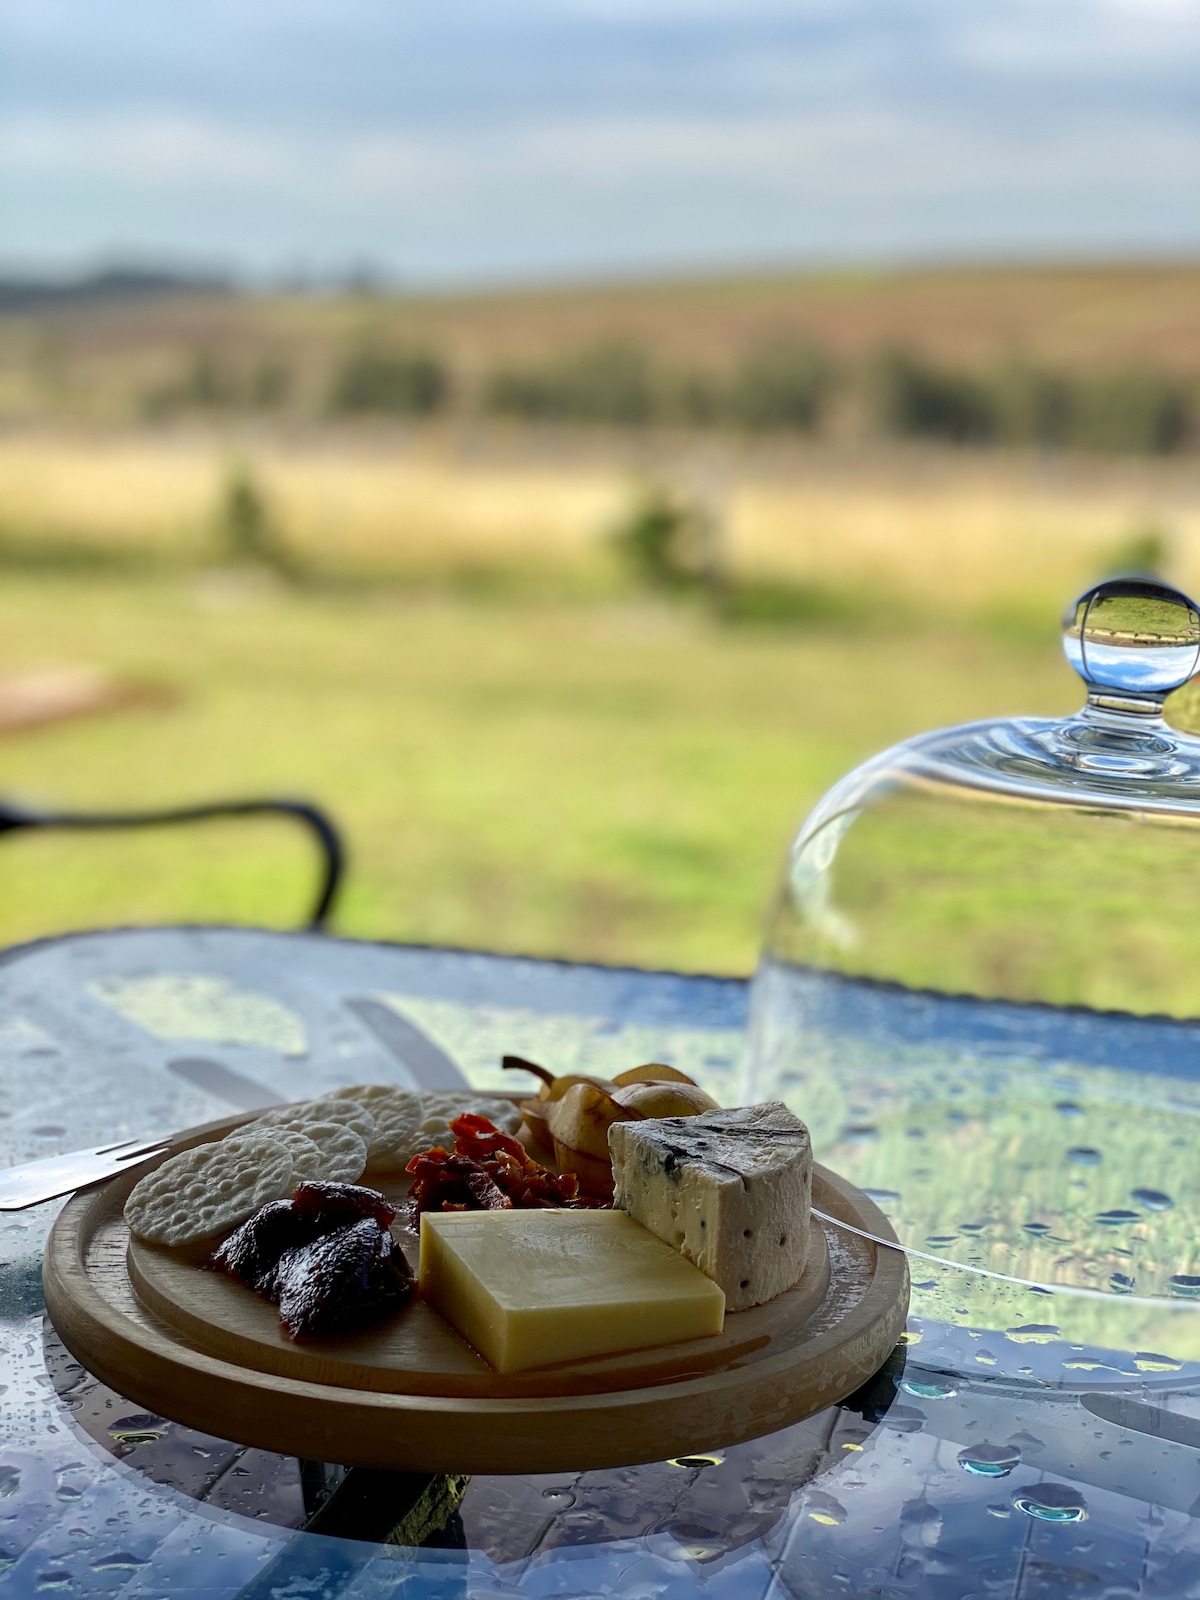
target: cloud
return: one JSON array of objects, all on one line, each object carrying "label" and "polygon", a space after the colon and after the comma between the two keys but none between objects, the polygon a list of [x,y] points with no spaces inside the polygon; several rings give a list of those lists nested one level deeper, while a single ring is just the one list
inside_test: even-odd
[{"label": "cloud", "polygon": [[[1172,121],[1083,116],[1067,122],[1031,116],[1015,127],[984,117],[965,127],[926,111],[866,110],[784,116],[535,118],[495,130],[485,142],[469,131],[333,130],[213,126],[167,114],[77,121],[13,119],[0,130],[0,183],[34,253],[55,254],[55,243],[83,250],[94,219],[79,194],[105,195],[108,215],[122,218],[124,233],[109,232],[110,246],[151,250],[158,230],[207,254],[234,238],[242,258],[263,270],[296,253],[332,265],[363,255],[420,276],[463,278],[673,265],[692,259],[714,264],[861,254],[912,255],[947,250],[1137,248],[1139,237],[1172,249],[1200,243],[1200,128],[1183,137]],[[59,189],[66,201],[58,213],[45,202]],[[71,204],[80,210],[71,240]]]},{"label": "cloud", "polygon": [[1200,0],[772,0],[444,0],[434,8],[381,0],[194,0],[186,29],[160,0],[125,0],[115,11],[74,0],[8,0],[0,25],[6,80],[0,166],[11,251],[55,260],[127,250],[220,252],[261,269],[298,257],[330,262],[368,256],[415,273],[463,277],[677,263],[949,251],[1191,248],[1200,243]]}]

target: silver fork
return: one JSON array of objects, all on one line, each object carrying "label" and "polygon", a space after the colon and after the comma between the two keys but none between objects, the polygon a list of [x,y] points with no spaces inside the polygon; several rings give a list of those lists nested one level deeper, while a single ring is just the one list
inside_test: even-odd
[{"label": "silver fork", "polygon": [[21,1210],[70,1193],[115,1175],[145,1158],[162,1152],[170,1142],[168,1137],[145,1141],[127,1140],[32,1161],[0,1172],[0,1211]]}]

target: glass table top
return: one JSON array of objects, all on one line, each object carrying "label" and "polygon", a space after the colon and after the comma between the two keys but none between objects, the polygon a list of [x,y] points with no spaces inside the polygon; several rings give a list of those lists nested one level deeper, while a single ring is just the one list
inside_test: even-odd
[{"label": "glass table top", "polygon": [[752,1082],[742,1065],[747,990],[742,983],[235,930],[152,930],[82,935],[10,952],[0,959],[0,1160],[4,1165],[123,1136],[181,1128],[257,1102],[362,1080],[446,1082],[456,1069],[477,1086],[500,1087],[499,1055],[513,1052],[563,1070],[611,1072],[642,1060],[666,1060],[689,1072],[725,1103],[783,1097],[811,1124],[817,1156],[872,1192],[914,1254],[912,1312],[905,1341],[879,1375],[849,1401],[765,1439],[615,1472],[466,1478],[356,1472],[248,1449],[174,1425],[113,1393],[75,1364],[43,1317],[41,1248],[59,1203],[0,1218],[0,1591],[21,1595],[276,1597],[464,1596],[464,1600],[683,1597],[1183,1595],[1200,1594],[1200,1192],[1193,1121],[1200,1110],[1200,1027],[948,1001],[843,982],[797,995],[807,1021],[806,1056],[761,1060]]}]

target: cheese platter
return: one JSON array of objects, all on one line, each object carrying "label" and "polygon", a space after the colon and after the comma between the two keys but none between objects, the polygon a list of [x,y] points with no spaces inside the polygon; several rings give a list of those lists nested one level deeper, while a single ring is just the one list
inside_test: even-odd
[{"label": "cheese platter", "polygon": [[[109,1385],[153,1412],[251,1446],[354,1466],[435,1472],[541,1472],[615,1467],[692,1453],[774,1432],[846,1396],[872,1376],[898,1342],[908,1307],[908,1270],[885,1219],[862,1191],[812,1161],[803,1125],[782,1107],[690,1111],[689,1139],[706,1147],[682,1157],[677,1120],[632,1116],[639,1160],[614,1160],[616,1205],[578,1189],[568,1152],[538,1146],[510,1096],[475,1096],[469,1113],[441,1108],[440,1145],[421,1150],[431,1133],[388,1123],[392,1108],[378,1097],[375,1119],[393,1145],[354,1185],[304,1176],[303,1163],[345,1161],[348,1127],[367,1140],[354,1106],[251,1119],[244,1115],[186,1131],[139,1165],[73,1197],[58,1218],[47,1245],[43,1275],[48,1315],[74,1357]],[[751,1217],[729,1211],[733,1195],[769,1194],[801,1144],[806,1240],[794,1282],[764,1286],[760,1303],[729,1310],[732,1299],[754,1297],[749,1267],[721,1286],[734,1229],[751,1241]],[[775,1145],[731,1179],[732,1139],[750,1114],[783,1116],[803,1134],[775,1129]],[[355,1283],[375,1296],[360,1315],[346,1319],[328,1285]],[[701,1220],[726,1237],[722,1258],[704,1252]],[[497,1174],[524,1202],[493,1195],[480,1171]],[[233,1226],[244,1171],[253,1173],[253,1194]],[[263,1269],[263,1240],[288,1235]],[[289,1149],[295,1169],[283,1179],[278,1149]],[[304,1291],[289,1301],[289,1271]]]}]

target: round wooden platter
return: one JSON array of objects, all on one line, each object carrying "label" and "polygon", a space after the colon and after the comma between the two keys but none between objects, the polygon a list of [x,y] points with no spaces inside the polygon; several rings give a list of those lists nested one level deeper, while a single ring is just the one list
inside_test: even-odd
[{"label": "round wooden platter", "polygon": [[[243,1444],[313,1459],[386,1469],[478,1473],[579,1471],[661,1460],[747,1440],[793,1424],[853,1392],[879,1368],[897,1342],[907,1314],[909,1287],[905,1256],[814,1218],[807,1269],[797,1286],[767,1305],[728,1315],[721,1336],[500,1377],[431,1308],[417,1301],[377,1325],[316,1344],[294,1345],[280,1331],[276,1307],[191,1257],[131,1241],[121,1213],[130,1188],[166,1154],[72,1198],[59,1216],[46,1247],[43,1277],[47,1309],[62,1342],[101,1380],[155,1413]],[[888,1221],[859,1189],[819,1165],[814,1169],[813,1206],[867,1233],[893,1238]],[[191,1130],[173,1141],[168,1154],[213,1139],[248,1119],[239,1116]],[[394,1228],[413,1268],[417,1262],[416,1235]],[[397,1199],[405,1185],[378,1184]]]}]

